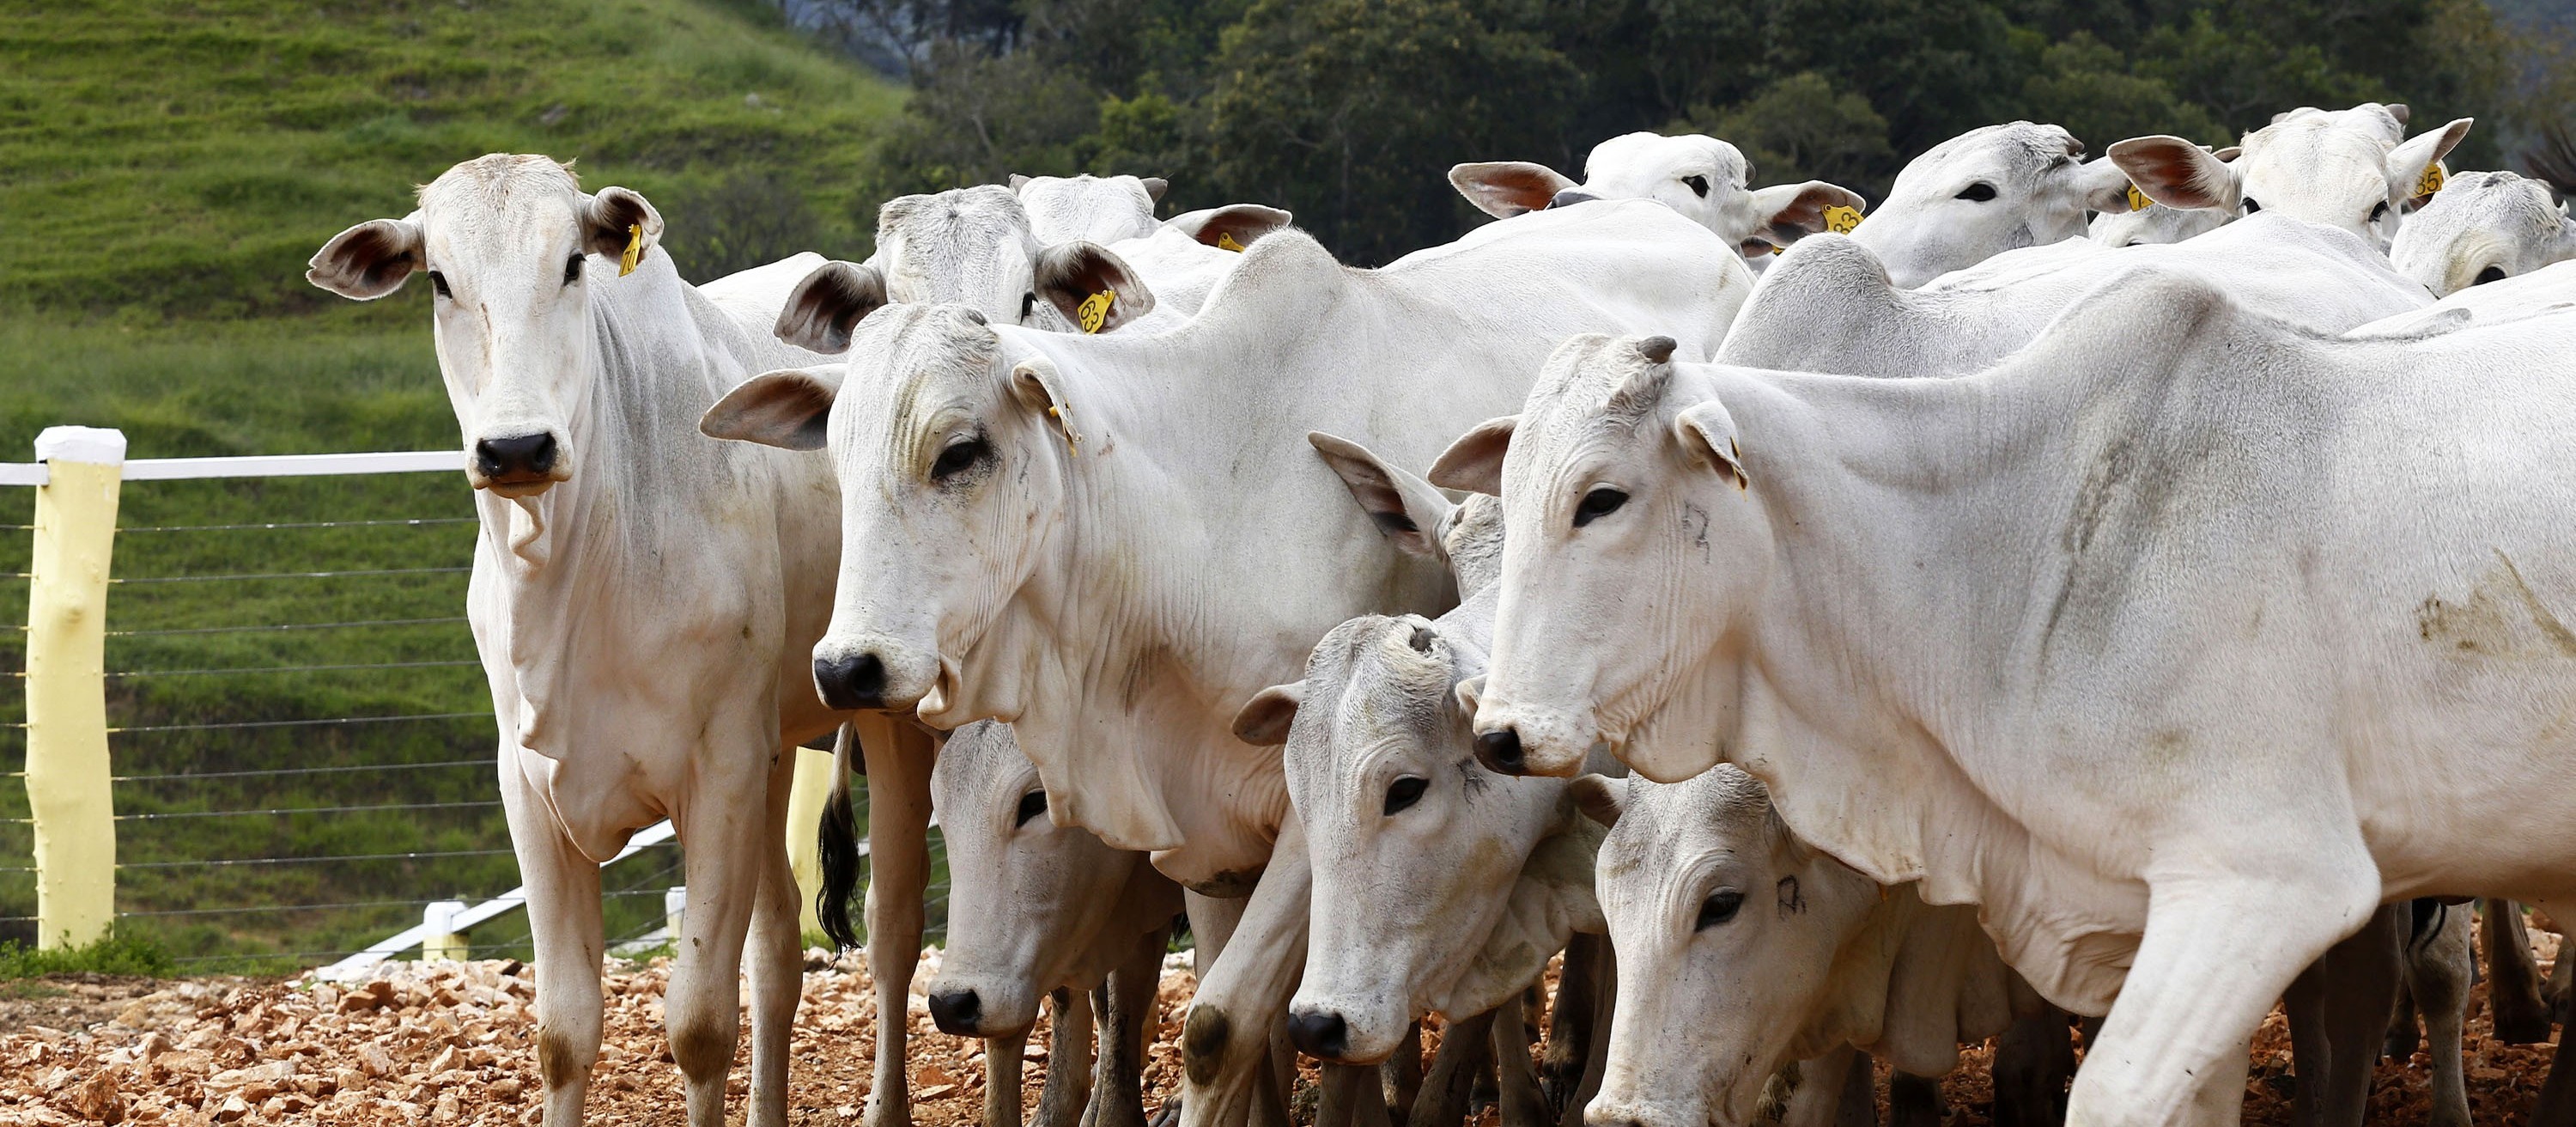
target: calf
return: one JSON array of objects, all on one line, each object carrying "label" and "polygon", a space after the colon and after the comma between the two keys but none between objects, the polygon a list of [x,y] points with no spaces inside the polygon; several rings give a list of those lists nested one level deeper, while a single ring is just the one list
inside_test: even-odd
[{"label": "calf", "polygon": [[[426,274],[439,365],[459,423],[480,522],[467,608],[494,701],[502,798],[524,884],[539,982],[535,1005],[546,1124],[577,1124],[602,1034],[600,868],[636,830],[668,817],[686,848],[687,904],[664,1015],[693,1127],[722,1125],[748,934],[752,1043],[750,1123],[778,1127],[786,1122],[787,1036],[800,990],[797,890],[783,845],[794,748],[840,722],[805,686],[802,665],[819,635],[838,547],[836,483],[821,460],[701,442],[691,421],[747,374],[818,361],[726,311],[775,306],[789,273],[769,267],[698,291],[657,251],[664,220],[642,196],[618,187],[583,193],[569,168],[545,157],[495,154],[454,166],[420,190],[418,211],[354,226],[315,254],[308,279],[340,295],[370,301]],[[910,738],[884,718],[864,719],[873,740],[890,747]]]},{"label": "calf", "polygon": [[2403,133],[2410,114],[2403,104],[2366,103],[2340,112],[2305,107],[2276,116],[2271,124],[2244,136],[2240,158],[2230,163],[2183,139],[2162,135],[2129,139],[2110,146],[2109,157],[2148,198],[2172,208],[2215,210],[2226,216],[2268,211],[2347,229],[2387,248],[2407,209],[2418,206],[2442,186],[2440,160],[2465,137],[2474,120],[2463,118],[2408,140]]},{"label": "calf", "polygon": [[2389,256],[2398,269],[2441,298],[2468,288],[2526,274],[2576,256],[2576,218],[2571,218],[2546,183],[2505,172],[2466,172],[2451,176],[2421,209],[2408,217],[2390,247]]}]

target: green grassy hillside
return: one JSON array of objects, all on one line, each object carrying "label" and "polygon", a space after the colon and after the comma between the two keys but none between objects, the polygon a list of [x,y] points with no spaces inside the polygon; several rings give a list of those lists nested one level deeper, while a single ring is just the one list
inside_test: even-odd
[{"label": "green grassy hillside", "polygon": [[[429,346],[425,286],[364,307],[309,288],[301,274],[311,251],[348,224],[410,211],[413,185],[489,150],[533,151],[575,161],[587,185],[623,184],[648,194],[666,215],[672,260],[692,278],[799,248],[861,254],[869,222],[853,201],[876,130],[902,92],[778,27],[772,10],[705,0],[357,0],[106,2],[0,5],[0,460],[25,460],[35,432],[58,422],[122,427],[135,457],[436,448],[457,440]],[[343,950],[417,921],[422,898],[492,895],[515,881],[491,776],[492,727],[489,706],[462,615],[461,573],[473,539],[461,475],[128,484],[109,617],[110,715],[120,834],[120,905],[128,930],[167,941],[180,957]],[[26,938],[33,906],[23,791],[0,782],[0,938]],[[638,890],[612,908],[612,936],[650,925],[678,851],[666,848],[611,873],[609,884]],[[29,490],[0,490],[0,576],[24,571]],[[455,854],[414,860],[208,866],[207,860],[401,853]],[[171,577],[365,571],[395,574],[141,582]],[[369,805],[412,807],[376,814],[221,813]],[[16,620],[25,582],[0,578],[0,615]],[[0,769],[16,770],[24,741],[0,728]],[[18,633],[0,633],[0,668],[22,668]],[[23,718],[15,687],[0,693],[0,723]],[[508,943],[515,920],[475,936],[478,945]],[[444,717],[377,724],[310,721],[382,716]],[[221,526],[411,520],[327,528]],[[243,907],[351,904],[283,913]]]}]

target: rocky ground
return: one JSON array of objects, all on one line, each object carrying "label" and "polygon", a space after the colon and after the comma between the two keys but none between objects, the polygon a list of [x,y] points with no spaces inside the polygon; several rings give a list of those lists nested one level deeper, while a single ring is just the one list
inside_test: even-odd
[{"label": "rocky ground", "polygon": [[[537,1081],[528,1008],[533,976],[517,962],[389,963],[368,980],[352,983],[224,978],[171,981],[74,976],[0,984],[0,1125],[81,1123],[527,1124],[537,1122]],[[867,1091],[875,1024],[867,978],[855,958],[810,952],[794,1044],[791,1122],[798,1127],[855,1124]],[[591,1122],[632,1127],[682,1123],[678,1073],[665,1051],[660,1025],[667,961],[610,965],[606,1044],[591,1097]],[[910,1009],[916,1122],[923,1127],[964,1127],[979,1120],[985,1075],[979,1045],[933,1031],[917,994]],[[2468,1078],[2477,1124],[2519,1127],[2548,1069],[2551,1046],[2503,1046],[2489,1039],[2481,986],[2469,1042]],[[2289,1051],[2285,1025],[2276,1011],[2257,1038],[2245,1123],[2287,1124]],[[2427,1068],[2420,1052],[2413,1061],[2381,1063],[2372,1103],[2374,1122],[2419,1123],[2426,1119]],[[1178,1020],[1192,980],[1176,969],[1164,981],[1164,1017],[1147,1074],[1148,1110],[1178,1085]],[[1945,1083],[1954,1127],[1986,1124],[1985,1049]],[[1032,1037],[1023,1101],[1033,1111],[1047,1061]],[[736,1118],[746,1089],[739,1060],[732,1088]]]}]

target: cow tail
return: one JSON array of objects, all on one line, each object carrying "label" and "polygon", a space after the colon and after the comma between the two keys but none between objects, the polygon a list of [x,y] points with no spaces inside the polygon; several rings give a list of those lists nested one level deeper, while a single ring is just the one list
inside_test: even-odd
[{"label": "cow tail", "polygon": [[837,733],[834,745],[834,781],[819,824],[818,843],[823,881],[816,898],[817,915],[825,932],[838,947],[846,949],[861,946],[861,938],[851,919],[851,906],[860,884],[861,857],[850,780],[854,770],[865,771],[855,760],[865,752],[858,745],[854,726],[844,722]]}]

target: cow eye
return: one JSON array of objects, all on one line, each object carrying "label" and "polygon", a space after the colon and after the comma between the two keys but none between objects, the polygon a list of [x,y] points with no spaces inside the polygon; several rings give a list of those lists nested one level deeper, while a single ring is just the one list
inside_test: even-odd
[{"label": "cow eye", "polygon": [[1977,182],[1971,184],[1959,192],[1955,198],[1975,202],[1987,202],[1997,198],[1997,191],[1993,185],[1983,182]]},{"label": "cow eye", "polygon": [[2368,222],[2376,223],[2385,217],[2389,211],[2389,206],[2384,200],[2375,205],[2368,218]]},{"label": "cow eye", "polygon": [[1703,176],[1694,174],[1681,177],[1682,182],[1693,190],[1696,196],[1703,198],[1707,196],[1709,189],[1708,180]]},{"label": "cow eye", "polygon": [[2260,212],[2262,208],[2258,201],[2250,197],[2246,197],[2242,201],[2245,213],[2249,214]]},{"label": "cow eye", "polygon": [[930,472],[934,481],[944,482],[966,471],[984,459],[991,451],[989,443],[981,437],[973,437],[949,444],[938,456]]},{"label": "cow eye", "polygon": [[576,253],[568,259],[563,279],[563,284],[568,286],[581,280],[584,262],[584,256]]},{"label": "cow eye", "polygon": [[1729,922],[1738,914],[1743,898],[1739,892],[1732,890],[1720,890],[1710,895],[1703,901],[1694,924],[1694,930],[1703,930]]},{"label": "cow eye", "polygon": [[1614,488],[1602,487],[1589,491],[1579,502],[1573,517],[1573,525],[1579,528],[1587,525],[1596,519],[1616,511],[1628,500],[1628,494]]},{"label": "cow eye", "polygon": [[1021,310],[1019,315],[1021,322],[1026,322],[1033,313],[1035,303],[1038,296],[1032,291],[1024,294]]},{"label": "cow eye", "polygon": [[453,295],[449,285],[442,272],[433,270],[428,273],[428,277],[434,292],[438,297],[452,299]]},{"label": "cow eye", "polygon": [[1046,813],[1048,806],[1046,794],[1042,788],[1028,792],[1020,798],[1016,811],[1015,826],[1024,826],[1034,819]]},{"label": "cow eye", "polygon": [[2507,276],[2500,266],[2490,266],[2480,271],[2471,284],[2478,285],[2504,280]]},{"label": "cow eye", "polygon": [[1416,804],[1427,790],[1427,781],[1417,777],[1400,778],[1390,785],[1384,801],[1383,814],[1391,816]]}]

